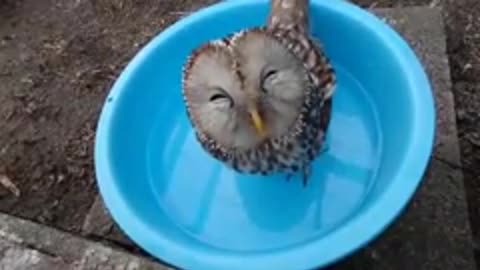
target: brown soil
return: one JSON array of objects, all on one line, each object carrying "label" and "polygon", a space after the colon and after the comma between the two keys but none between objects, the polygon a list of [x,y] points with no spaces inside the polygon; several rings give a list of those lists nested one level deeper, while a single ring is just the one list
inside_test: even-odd
[{"label": "brown soil", "polygon": [[[0,0],[0,177],[5,176],[21,191],[19,195],[0,186],[0,211],[30,219],[72,232],[78,232],[96,193],[92,160],[92,150],[96,121],[104,99],[111,84],[127,62],[144,43],[184,13],[213,0],[62,0]],[[456,104],[465,178],[469,201],[472,226],[478,239],[480,234],[480,110],[480,47],[475,45],[480,43],[480,1],[473,0],[356,0],[360,5],[383,7],[413,5],[437,5],[443,8],[447,24],[448,44]]]},{"label": "brown soil", "polygon": [[178,17],[180,9],[194,6],[187,1],[168,1],[98,0],[93,1],[83,0],[32,0],[10,1],[0,0],[0,134],[0,175],[5,175],[17,186],[21,193],[18,197],[0,185],[0,210],[73,232],[78,232],[97,192],[95,187],[92,156],[94,135],[97,118],[108,89],[124,65],[147,40]]}]

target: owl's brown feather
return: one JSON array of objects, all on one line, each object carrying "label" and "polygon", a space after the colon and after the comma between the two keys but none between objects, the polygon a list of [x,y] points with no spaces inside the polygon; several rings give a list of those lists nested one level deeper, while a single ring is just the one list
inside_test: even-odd
[{"label": "owl's brown feather", "polygon": [[309,34],[309,0],[270,0],[270,12],[267,23],[267,27],[280,42],[286,46],[299,58],[304,62],[306,67],[309,71],[314,84],[326,99],[330,98],[333,93],[336,82],[335,73],[329,61],[324,54],[320,44],[312,39]]},{"label": "owl's brown feather", "polygon": [[309,23],[308,10],[309,0],[271,0],[270,6],[271,10],[269,15],[267,24],[269,29],[278,29],[280,28],[289,30],[290,29],[296,28],[296,32],[297,31],[304,33],[308,32],[309,27]]},{"label": "owl's brown feather", "polygon": [[[185,100],[189,117],[193,124],[199,141],[206,151],[240,172],[268,174],[274,172],[294,172],[302,169],[308,172],[309,165],[321,150],[330,121],[332,102],[331,98],[336,84],[335,73],[320,45],[309,35],[308,0],[271,0],[271,10],[266,26],[238,32],[203,46],[193,52],[185,66],[183,87]],[[256,136],[247,112],[253,108],[258,109],[270,132],[266,138]],[[270,80],[264,79],[274,72]]]},{"label": "owl's brown feather", "polygon": [[329,61],[324,54],[320,45],[315,43],[310,37],[300,32],[293,30],[288,30],[281,28],[273,28],[271,31],[275,38],[294,53],[303,62],[306,69],[308,70],[314,85],[318,88],[324,98],[330,98],[333,93],[334,86],[336,85],[336,78],[334,70]]}]

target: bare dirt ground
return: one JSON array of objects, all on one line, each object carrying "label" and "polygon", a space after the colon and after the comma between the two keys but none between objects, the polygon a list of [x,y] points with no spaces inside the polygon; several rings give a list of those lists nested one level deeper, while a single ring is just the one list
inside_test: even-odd
[{"label": "bare dirt ground", "polygon": [[104,98],[115,77],[129,59],[148,39],[178,17],[177,6],[191,5],[184,1],[137,1],[134,8],[134,1],[90,1],[23,0],[19,1],[0,2],[0,99],[0,172],[8,177],[20,190],[20,196],[15,196],[6,189],[0,188],[0,210],[6,212],[71,231],[78,232],[96,193],[93,171],[92,149],[95,125]]},{"label": "bare dirt ground", "polygon": [[[97,192],[94,180],[92,150],[96,121],[104,99],[111,84],[127,62],[145,42],[188,11],[212,1],[200,0],[62,0],[0,0],[0,177],[10,180],[18,189],[13,188],[7,189],[0,185],[0,211],[36,221],[75,233],[79,232],[80,228]],[[384,7],[414,5],[442,6],[446,20],[449,52],[457,111],[457,118],[462,151],[465,181],[467,187],[472,225],[475,236],[480,236],[480,91],[480,0],[358,0],[354,2],[366,7]]]}]

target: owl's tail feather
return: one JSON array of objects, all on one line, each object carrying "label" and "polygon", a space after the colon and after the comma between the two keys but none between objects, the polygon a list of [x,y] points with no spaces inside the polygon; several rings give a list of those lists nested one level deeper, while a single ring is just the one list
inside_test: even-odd
[{"label": "owl's tail feather", "polygon": [[299,31],[303,31],[307,32],[309,28],[309,0],[270,0],[270,6],[271,10],[268,19],[268,28],[280,28],[291,29],[295,28]]}]

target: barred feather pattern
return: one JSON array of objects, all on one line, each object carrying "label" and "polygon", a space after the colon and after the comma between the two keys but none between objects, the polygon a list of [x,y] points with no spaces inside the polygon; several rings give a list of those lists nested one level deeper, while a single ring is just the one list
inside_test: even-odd
[{"label": "barred feather pattern", "polygon": [[[336,84],[335,77],[335,72],[319,46],[300,29],[293,27],[279,27],[274,28],[264,27],[245,30],[208,44],[206,46],[217,46],[230,47],[239,38],[250,31],[256,31],[273,37],[303,62],[304,66],[309,73],[310,85],[306,90],[306,96],[300,113],[291,132],[281,137],[266,140],[255,148],[242,150],[219,144],[200,129],[196,129],[196,136],[203,148],[215,158],[225,163],[235,170],[241,173],[260,173],[264,175],[278,172],[293,173],[299,170],[308,171],[310,164],[320,152],[325,139],[330,120],[332,104],[331,98]],[[184,79],[190,65],[205,47],[202,47],[195,51],[188,60],[184,72]],[[187,101],[187,116],[195,123]],[[236,69],[235,65],[231,68]]]}]

